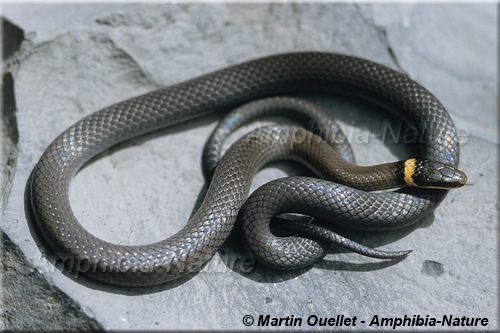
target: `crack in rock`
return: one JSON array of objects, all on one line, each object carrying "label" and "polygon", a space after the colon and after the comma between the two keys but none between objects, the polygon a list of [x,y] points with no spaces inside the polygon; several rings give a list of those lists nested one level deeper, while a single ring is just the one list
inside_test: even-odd
[{"label": "crack in rock", "polygon": [[2,57],[4,68],[4,72],[2,80],[0,121],[0,135],[2,143],[0,147],[0,163],[1,167],[0,176],[0,187],[2,191],[0,195],[0,215],[2,212],[10,192],[17,162],[18,152],[17,146],[19,139],[19,134],[16,115],[16,103],[14,89],[14,82],[12,74],[6,70],[19,50],[24,39],[24,31],[6,19],[2,18],[1,33],[3,38],[2,43]]},{"label": "crack in rock", "polygon": [[354,6],[357,12],[361,18],[364,23],[368,26],[374,29],[380,36],[382,41],[385,46],[387,53],[399,72],[407,74],[401,65],[389,41],[387,29],[384,27],[376,24],[373,19],[365,16],[362,11],[359,4],[355,3]]},{"label": "crack in rock", "polygon": [[1,134],[2,138],[2,142],[0,163],[3,165],[0,178],[0,185],[2,189],[2,193],[0,197],[0,214],[3,213],[3,209],[10,193],[17,163],[19,134],[18,130],[16,114],[16,106],[14,90],[14,82],[11,73],[6,73],[3,75],[2,86],[2,115],[1,119],[2,125],[2,130]]}]

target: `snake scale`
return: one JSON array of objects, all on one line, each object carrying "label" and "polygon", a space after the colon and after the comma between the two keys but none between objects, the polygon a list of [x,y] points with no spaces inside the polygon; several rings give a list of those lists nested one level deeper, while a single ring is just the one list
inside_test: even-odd
[{"label": "snake scale", "polygon": [[[138,286],[159,284],[198,270],[214,255],[230,233],[242,206],[247,198],[252,177],[261,166],[273,160],[291,158],[303,161],[322,175],[326,171],[322,169],[324,154],[318,152],[318,145],[295,144],[296,134],[304,130],[295,127],[265,128],[242,138],[226,152],[218,164],[202,204],[196,213],[182,229],[167,239],[151,244],[132,246],[115,244],[99,239],[83,228],[73,214],[69,200],[69,188],[71,180],[82,166],[95,155],[124,140],[218,110],[226,110],[259,98],[305,91],[338,92],[356,96],[381,104],[420,130],[424,140],[421,151],[422,158],[458,167],[459,157],[457,134],[450,116],[438,100],[427,90],[407,76],[377,63],[351,56],[317,52],[301,52],[275,55],[245,62],[181,83],[157,90],[107,107],[84,118],[66,130],[52,142],[42,155],[32,173],[29,191],[31,205],[39,230],[58,256],[88,266],[87,274],[91,277],[112,284]],[[250,221],[291,208],[327,219],[333,215],[342,219],[346,225],[364,229],[393,229],[410,225],[436,208],[446,195],[447,190],[413,188],[397,192],[371,193],[316,178],[294,177],[274,181],[256,191],[246,203],[243,218]],[[282,267],[289,262],[302,266],[324,255],[324,246],[314,240],[294,237],[282,248],[273,240],[257,238],[259,232],[268,232],[269,227],[254,221],[255,227],[244,227],[247,238],[256,253],[263,252],[264,262]],[[276,197],[283,207],[273,203],[269,197]],[[259,201],[264,201],[265,207],[261,209],[256,206]],[[310,141],[323,142],[312,135]],[[293,259],[285,257],[291,251]],[[298,244],[299,249],[287,248]],[[304,198],[313,208],[304,203]]]}]

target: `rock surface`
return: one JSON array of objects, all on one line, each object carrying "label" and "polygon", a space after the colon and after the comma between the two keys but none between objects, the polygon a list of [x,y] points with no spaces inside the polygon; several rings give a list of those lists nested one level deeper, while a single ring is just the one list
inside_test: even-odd
[{"label": "rock surface", "polygon": [[2,303],[1,316],[2,322],[0,327],[3,329],[21,331],[57,331],[61,330],[70,331],[78,330],[87,331],[102,331],[102,328],[96,320],[86,316],[79,305],[55,286],[49,284],[37,270],[26,260],[18,246],[12,243],[2,231],[2,254],[0,258],[0,273],[2,277]]},{"label": "rock surface", "polygon": [[[32,267],[42,274],[29,279],[50,285],[55,306],[40,307],[47,318],[63,309],[72,309],[74,328],[135,329],[244,329],[243,316],[303,317],[305,328],[308,315],[331,317],[341,314],[367,321],[356,328],[366,329],[372,318],[410,315],[487,317],[490,323],[481,329],[497,329],[497,238],[498,228],[496,86],[496,9],[494,5],[362,5],[326,4],[250,4],[86,5],[5,5],[4,14],[22,33],[22,44],[7,63],[3,89],[12,87],[8,101],[16,106],[3,114],[2,161],[1,228],[7,235],[2,262],[13,260],[15,266]],[[410,75],[434,93],[448,109],[457,124],[461,138],[461,168],[469,175],[469,186],[451,193],[433,215],[414,228],[383,234],[347,233],[360,243],[385,249],[415,249],[409,257],[399,262],[378,261],[343,252],[333,253],[310,269],[297,272],[278,272],[255,265],[235,235],[197,276],[172,284],[151,288],[118,288],[100,284],[58,269],[47,258],[44,244],[28,221],[24,208],[25,187],[29,174],[44,148],[63,130],[89,113],[118,101],[242,61],[269,54],[300,50],[316,50],[346,53],[374,60]],[[200,164],[201,148],[220,116],[213,115],[120,144],[84,168],[73,181],[70,195],[75,213],[85,227],[104,240],[132,244],[159,241],[184,226],[204,188]],[[389,130],[401,125],[371,105],[343,97],[310,96],[340,120],[352,142],[359,164],[369,164],[404,158],[412,154],[401,142],[394,143]],[[5,321],[6,313],[12,313],[14,285],[3,282],[2,310],[5,328],[23,328],[23,321]],[[253,183],[254,188],[270,179],[302,171],[279,163],[260,172]],[[35,285],[23,306],[34,310],[35,298],[49,298]],[[10,255],[14,242],[27,257]],[[79,317],[82,310],[91,320]]]}]

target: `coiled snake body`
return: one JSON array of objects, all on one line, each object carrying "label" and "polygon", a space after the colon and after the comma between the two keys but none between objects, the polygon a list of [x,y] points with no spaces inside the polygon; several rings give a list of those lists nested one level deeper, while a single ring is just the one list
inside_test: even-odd
[{"label": "coiled snake body", "polygon": [[[197,212],[183,228],[174,235],[160,242],[138,246],[117,245],[97,238],[83,228],[72,213],[69,198],[69,183],[76,173],[90,158],[123,140],[220,109],[227,109],[258,98],[301,91],[338,91],[375,101],[394,111],[421,131],[424,142],[420,157],[456,167],[460,158],[457,135],[450,116],[436,98],[424,88],[406,76],[381,65],[355,57],[327,53],[307,52],[276,55],[243,63],[182,83],[139,96],[111,106],[92,114],[73,125],[53,141],[43,154],[32,173],[30,188],[31,205],[39,228],[48,242],[59,256],[88,264],[88,274],[94,278],[118,285],[150,285],[165,282],[201,268],[215,253],[231,231],[241,207],[247,197],[252,176],[264,164],[272,160],[290,157],[301,160],[313,167],[318,163],[317,172],[324,173],[321,166],[326,154],[316,145],[290,144],[300,130],[294,127],[268,128],[240,139],[222,158],[216,169],[205,198]],[[251,220],[269,215],[272,210],[286,211],[272,203],[269,197],[277,197],[285,208],[299,209],[298,213],[315,214],[328,218],[332,214],[343,219],[346,224],[359,228],[390,229],[407,226],[431,211],[444,199],[447,190],[412,189],[408,191],[385,193],[369,193],[322,180],[297,177],[275,181],[255,195],[267,204],[266,208],[252,210],[255,200],[248,202],[244,218]],[[244,227],[247,238],[257,253],[264,252],[266,263],[284,267],[289,263],[302,267],[325,253],[323,247],[313,240],[292,238],[290,242],[303,248],[293,250],[267,238],[259,241],[256,232],[269,232],[261,223],[254,228]],[[311,208],[301,201],[304,195],[317,208]],[[329,200],[334,203],[330,208],[324,203]],[[280,189],[291,194],[285,198]],[[286,257],[286,253],[292,253],[292,259]]]}]

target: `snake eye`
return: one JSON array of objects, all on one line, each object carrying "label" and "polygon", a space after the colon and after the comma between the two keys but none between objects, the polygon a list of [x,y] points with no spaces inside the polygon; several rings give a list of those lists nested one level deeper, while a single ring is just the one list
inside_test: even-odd
[{"label": "snake eye", "polygon": [[461,187],[466,184],[467,180],[466,174],[455,167],[439,162],[427,160],[418,160],[415,164],[415,170],[412,177],[415,184],[419,187],[433,188],[450,189]]}]

